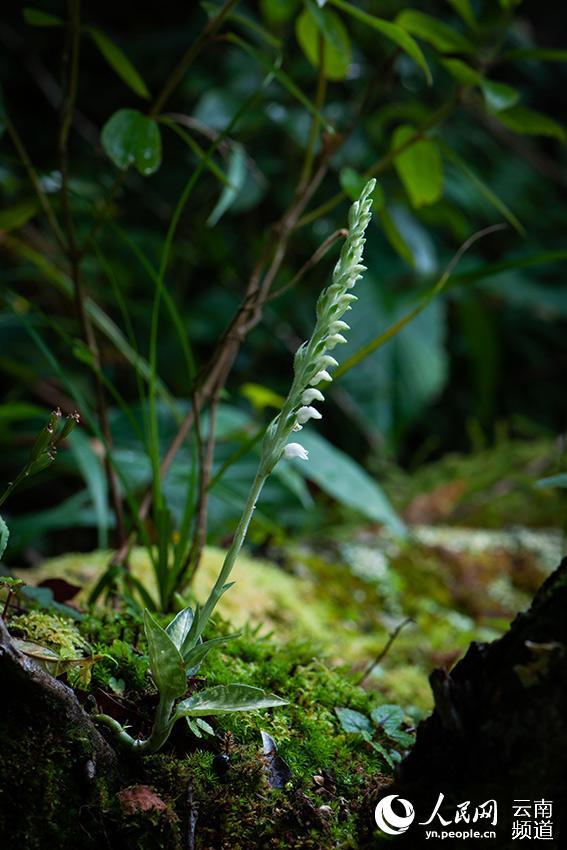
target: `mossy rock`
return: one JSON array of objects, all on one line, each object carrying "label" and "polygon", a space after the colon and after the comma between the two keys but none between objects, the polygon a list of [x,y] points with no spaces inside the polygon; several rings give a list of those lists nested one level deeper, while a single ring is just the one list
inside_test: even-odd
[{"label": "mossy rock", "polygon": [[[0,712],[0,786],[3,790],[0,812],[0,832],[7,848],[68,850],[97,848],[186,850],[191,813],[198,813],[196,831],[198,850],[265,848],[343,849],[360,847],[359,812],[370,792],[392,771],[370,742],[343,730],[334,709],[345,707],[368,715],[382,700],[354,684],[347,670],[336,670],[319,657],[317,647],[302,639],[282,645],[247,628],[241,636],[213,656],[194,687],[238,681],[255,684],[290,699],[288,705],[269,712],[256,712],[213,719],[216,736],[197,740],[180,721],[163,752],[133,761],[118,753],[116,770],[98,772],[89,743],[60,713],[26,698],[24,691],[9,690]],[[135,733],[151,719],[153,701],[151,681],[141,671],[138,683],[133,677],[121,697],[107,693],[130,713]],[[85,617],[80,626],[83,637],[89,644],[113,650],[117,620],[123,619],[131,642],[138,622],[110,611]],[[281,789],[271,787],[262,748],[261,729],[271,734],[290,770]],[[107,672],[98,673],[97,664],[90,686],[79,694],[86,706],[98,699],[108,684]],[[397,745],[376,727],[373,743],[392,751]],[[138,628],[139,643],[131,646],[141,666],[146,665],[143,634]],[[214,765],[221,754],[229,755],[229,768],[220,775]],[[230,624],[219,620],[213,632],[227,632]]]}]

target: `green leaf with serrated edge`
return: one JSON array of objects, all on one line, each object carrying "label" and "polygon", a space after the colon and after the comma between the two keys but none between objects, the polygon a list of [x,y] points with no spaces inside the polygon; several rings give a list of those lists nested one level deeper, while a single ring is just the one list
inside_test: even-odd
[{"label": "green leaf with serrated edge", "polygon": [[0,559],[1,559],[6,549],[8,543],[9,535],[9,531],[8,527],[6,523],[0,515]]},{"label": "green leaf with serrated edge", "polygon": [[286,705],[287,701],[272,694],[268,694],[259,688],[243,684],[229,684],[216,686],[205,689],[178,704],[175,714],[176,719],[186,716],[193,717],[224,714],[240,711],[246,711],[276,707]]},{"label": "green leaf with serrated edge", "polygon": [[138,71],[120,48],[101,31],[93,27],[88,27],[86,31],[90,34],[99,50],[108,63],[115,71],[125,84],[140,97],[146,99],[150,99],[150,94],[144,81]]},{"label": "green leaf with serrated edge", "polygon": [[184,662],[182,656],[171,638],[163,628],[156,622],[147,609],[144,609],[144,627],[148,646],[151,674],[159,692],[167,698],[172,699],[183,695],[187,686]]},{"label": "green leaf with serrated edge", "polygon": [[[442,196],[443,188],[443,174],[441,157],[436,143],[428,139],[421,139],[399,153],[394,160],[394,166],[408,194],[413,206],[417,208],[435,203]],[[402,125],[395,130],[392,139],[392,149],[395,150],[407,143],[409,139],[415,136],[416,132],[415,128],[410,125]]]},{"label": "green leaf with serrated edge", "polygon": [[230,208],[237,198],[243,188],[246,176],[246,157],[244,149],[241,144],[235,144],[232,148],[230,156],[227,174],[229,185],[225,186],[214,208],[207,219],[207,225],[211,227],[215,226],[226,211]]},{"label": "green leaf with serrated edge", "polygon": [[372,726],[369,719],[360,712],[346,708],[335,708],[335,712],[343,730],[349,733],[368,733],[371,737],[372,731]]},{"label": "green leaf with serrated edge", "polygon": [[57,27],[62,26],[65,24],[64,20],[54,15],[32,7],[25,7],[22,12],[25,21],[28,25],[40,27]]},{"label": "green leaf with serrated edge", "polygon": [[133,109],[121,109],[114,113],[104,126],[101,135],[101,143],[106,153],[118,168],[125,170],[133,164],[142,176],[149,176],[157,170],[161,163],[161,139],[159,127],[156,121]]},{"label": "green leaf with serrated edge", "polygon": [[374,16],[343,0],[329,0],[330,3],[356,19],[379,32],[399,47],[414,60],[424,73],[428,82],[432,82],[431,73],[421,49],[415,40],[401,26]]},{"label": "green leaf with serrated edge", "polygon": [[412,35],[420,38],[430,44],[441,53],[471,53],[475,51],[475,47],[469,39],[440,20],[415,9],[405,9],[396,17],[395,22]]}]

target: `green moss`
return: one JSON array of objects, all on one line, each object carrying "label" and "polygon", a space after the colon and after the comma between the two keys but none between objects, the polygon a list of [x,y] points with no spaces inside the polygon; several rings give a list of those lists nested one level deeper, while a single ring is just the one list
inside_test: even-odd
[{"label": "green moss", "polygon": [[59,615],[33,610],[27,613],[12,617],[9,624],[10,630],[13,634],[55,650],[61,655],[68,658],[79,658],[88,647],[87,643],[80,633],[74,621]]}]

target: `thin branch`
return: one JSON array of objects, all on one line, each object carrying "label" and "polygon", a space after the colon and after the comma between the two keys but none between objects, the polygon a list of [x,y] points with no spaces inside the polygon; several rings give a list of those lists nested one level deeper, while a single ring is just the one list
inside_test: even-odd
[{"label": "thin branch", "polygon": [[311,123],[310,131],[305,154],[303,166],[298,187],[298,193],[303,192],[306,187],[311,176],[315,154],[315,150],[319,136],[320,124],[319,115],[321,114],[325,98],[326,90],[325,61],[325,40],[321,32],[318,39],[318,76],[316,92],[314,104],[315,108]]},{"label": "thin branch", "polygon": [[342,228],[333,232],[317,249],[291,280],[277,290],[270,294],[266,301],[269,302],[279,297],[296,286],[311,269],[318,263],[337,240],[345,238],[348,233],[348,229]]},{"label": "thin branch", "polygon": [[66,245],[63,233],[52,208],[49,199],[42,188],[37,174],[25,147],[10,118],[6,116],[6,128],[23,165],[26,172],[49,224],[51,230],[60,248],[65,251]]},{"label": "thin branch", "polygon": [[361,677],[356,682],[357,685],[362,685],[373,669],[381,663],[388,653],[396,639],[402,630],[408,625],[416,621],[411,617],[407,617],[396,627],[390,635],[387,642],[379,654],[365,669]]},{"label": "thin branch", "polygon": [[165,83],[150,110],[150,116],[154,116],[161,112],[166,102],[182,80],[188,70],[207,43],[216,33],[231,10],[239,0],[227,0],[217,14],[211,18],[195,42],[190,46]]},{"label": "thin branch", "polygon": [[76,102],[78,86],[80,40],[81,35],[80,22],[80,0],[69,0],[69,9],[70,17],[68,41],[65,56],[65,63],[68,67],[67,89],[63,103],[58,147],[62,180],[61,191],[62,207],[67,245],[66,252],[69,263],[71,279],[73,283],[75,308],[85,343],[93,359],[97,411],[105,441],[104,467],[116,519],[118,542],[120,546],[125,538],[125,531],[123,505],[117,478],[110,457],[112,438],[109,423],[104,387],[99,374],[102,369],[101,358],[94,330],[85,306],[87,298],[82,279],[80,257],[69,195],[69,178],[68,141]]},{"label": "thin branch", "polygon": [[[180,586],[192,580],[199,567],[203,551],[206,541],[208,500],[212,475],[216,437],[216,425],[218,406],[220,398],[220,389],[214,394],[209,407],[209,425],[206,443],[201,447],[200,458],[200,471],[199,490],[197,506],[197,515],[194,538],[190,551],[183,566],[179,579]],[[198,406],[195,406],[195,425],[199,417]]]}]

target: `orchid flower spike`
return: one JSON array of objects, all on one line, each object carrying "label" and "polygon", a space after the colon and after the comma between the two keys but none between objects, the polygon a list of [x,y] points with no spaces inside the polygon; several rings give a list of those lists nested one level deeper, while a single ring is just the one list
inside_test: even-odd
[{"label": "orchid flower spike", "polygon": [[295,354],[294,363],[294,380],[281,412],[268,427],[263,445],[262,458],[263,467],[268,475],[281,457],[308,459],[308,451],[298,443],[287,442],[292,433],[300,430],[311,419],[321,419],[321,413],[311,405],[315,401],[324,402],[324,396],[317,387],[322,382],[332,382],[332,376],[328,370],[338,366],[337,360],[327,352],[348,341],[344,335],[351,327],[341,318],[357,299],[351,291],[366,269],[362,262],[365,232],[371,218],[372,194],[377,183],[373,178],[365,186],[358,201],[351,206],[349,213],[349,230],[333,272],[331,284],[321,293],[317,302],[315,327],[309,340],[303,343]]}]

